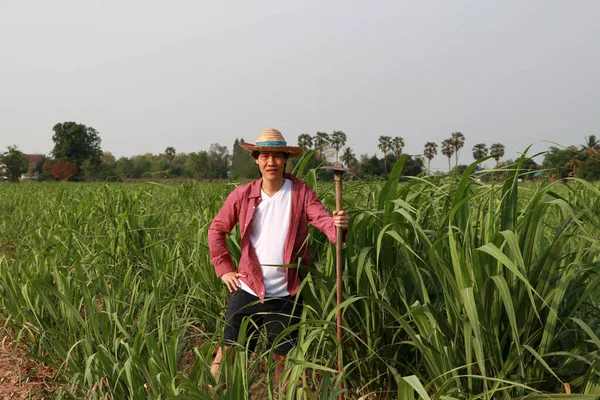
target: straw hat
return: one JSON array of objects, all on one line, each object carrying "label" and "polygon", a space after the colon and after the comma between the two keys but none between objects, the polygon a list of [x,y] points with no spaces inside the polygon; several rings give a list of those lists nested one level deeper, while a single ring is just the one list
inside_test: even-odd
[{"label": "straw hat", "polygon": [[288,146],[287,143],[281,133],[275,129],[267,129],[260,133],[255,144],[243,142],[239,143],[241,147],[249,151],[277,151],[290,153],[290,157],[294,157],[300,155],[303,151],[302,147],[292,146]]}]

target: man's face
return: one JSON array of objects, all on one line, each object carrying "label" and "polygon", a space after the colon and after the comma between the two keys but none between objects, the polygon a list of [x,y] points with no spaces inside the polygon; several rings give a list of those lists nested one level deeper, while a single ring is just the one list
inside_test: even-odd
[{"label": "man's face", "polygon": [[265,152],[261,152],[256,160],[256,162],[262,175],[263,179],[270,180],[274,180],[283,178],[286,159],[284,152],[275,152],[267,151]]}]

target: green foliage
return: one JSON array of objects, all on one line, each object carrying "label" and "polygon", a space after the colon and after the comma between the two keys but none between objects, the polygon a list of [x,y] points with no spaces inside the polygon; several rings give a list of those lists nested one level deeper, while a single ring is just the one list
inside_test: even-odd
[{"label": "green foliage", "polygon": [[[467,166],[462,175],[411,178],[398,182],[409,158],[403,156],[392,168],[386,184],[344,183],[344,207],[351,215],[351,225],[344,253],[343,347],[336,341],[335,250],[322,234],[311,228],[312,265],[302,271],[305,308],[298,327],[301,341],[288,358],[286,368],[299,399],[336,399],[340,382],[347,397],[461,399],[594,398],[600,391],[600,186],[577,179],[574,184],[517,183],[527,156],[508,169],[504,180],[487,185],[472,179],[477,163]],[[248,392],[273,398],[271,351],[261,338],[256,355],[245,352],[242,338],[235,361],[224,362],[221,372],[227,383],[213,381],[209,369],[213,351],[220,345],[227,291],[215,276],[209,257],[205,232],[231,189],[230,185],[191,183],[172,185],[146,184],[56,184],[8,186],[0,195],[0,311],[6,325],[16,331],[31,355],[57,368],[60,398],[154,398],[207,399],[206,384],[215,385],[217,399],[249,398]],[[335,207],[335,184],[316,181],[316,172],[304,170],[309,153],[296,165],[330,210]],[[234,256],[239,255],[240,239],[236,230],[226,239]],[[337,351],[343,353],[343,373],[337,374]],[[565,395],[565,382],[575,395]]]},{"label": "green foliage", "polygon": [[343,152],[342,157],[341,155],[340,160],[345,164],[346,168],[355,169],[356,166],[358,161],[357,160],[355,155],[353,151],[350,147],[346,147]]},{"label": "green foliage", "polygon": [[586,138],[585,144],[578,148],[574,146],[565,147],[551,146],[545,155],[542,167],[550,172],[551,175],[558,178],[583,178],[587,180],[600,180],[600,147],[599,142],[593,134],[592,136]]},{"label": "green foliage", "polygon": [[425,144],[424,151],[424,155],[427,160],[427,171],[429,175],[430,173],[430,163],[433,158],[437,155],[437,151],[438,145],[434,142],[428,142]]},{"label": "green foliage", "polygon": [[442,141],[441,146],[441,153],[448,158],[448,172],[451,169],[450,162],[452,156],[455,152],[455,148],[453,142],[451,138]]},{"label": "green foliage", "polygon": [[208,169],[207,173],[209,179],[224,179],[228,177],[229,168],[230,164],[230,160],[229,153],[227,147],[215,143],[210,145],[210,149],[208,153]]},{"label": "green foliage", "polygon": [[318,150],[317,152],[319,160],[324,161],[326,160],[325,153],[326,148],[330,143],[330,138],[328,133],[324,132],[316,132],[316,133],[313,139],[314,148]]},{"label": "green foliage", "polygon": [[382,161],[374,155],[371,157],[365,157],[361,158],[361,162],[359,168],[359,174],[364,178],[371,178],[376,176],[380,176],[384,174],[384,167]]},{"label": "green foliage", "polygon": [[455,159],[455,166],[458,165],[458,157],[460,149],[464,146],[465,140],[463,133],[459,132],[452,132],[451,135],[449,140],[450,140],[454,151]]},{"label": "green foliage", "polygon": [[[231,161],[231,168],[230,173],[232,179],[256,179],[260,177],[260,174],[254,159],[252,157],[250,152],[244,149],[239,146],[240,140],[236,139],[233,145],[233,151]],[[242,137],[241,141],[244,141]]]},{"label": "green foliage", "polygon": [[338,156],[339,150],[343,148],[345,146],[347,139],[347,137],[345,133],[341,131],[333,131],[333,132],[330,138],[330,145],[335,149],[336,155],[336,162],[338,162],[339,158]]},{"label": "green foliage", "polygon": [[166,148],[165,152],[165,156],[169,163],[169,165],[171,164],[176,154],[176,151],[174,147],[170,147],[170,146]]},{"label": "green foliage", "polygon": [[404,138],[397,136],[392,139],[391,144],[391,149],[395,155],[397,159],[401,156],[403,149],[405,145]]},{"label": "green foliage", "polygon": [[206,179],[208,176],[208,153],[205,151],[201,151],[196,153],[191,153],[188,158],[185,165],[188,176],[189,176],[195,179]]},{"label": "green foliage", "polygon": [[579,171],[580,171],[580,176],[584,179],[590,181],[596,181],[600,180],[600,153],[595,153],[593,157],[590,157],[581,163]]},{"label": "green foliage", "polygon": [[26,156],[20,151],[19,151],[17,146],[8,146],[7,150],[4,154],[0,155],[0,164],[4,164],[6,169],[6,178],[11,182],[18,182],[20,178],[22,173],[27,172],[28,168],[28,160]]},{"label": "green foliage", "polygon": [[490,149],[490,153],[491,157],[495,159],[497,164],[498,164],[499,160],[504,156],[505,152],[505,147],[503,144],[499,143],[495,143],[491,145]]},{"label": "green foliage", "polygon": [[472,150],[473,152],[473,157],[475,160],[479,160],[484,158],[488,155],[488,150],[487,145],[483,143],[479,143],[474,146]]},{"label": "green foliage", "polygon": [[303,133],[298,136],[298,146],[302,148],[305,152],[311,149],[313,145],[313,138],[309,134]]},{"label": "green foliage", "polygon": [[55,159],[61,159],[69,161],[79,168],[87,160],[94,165],[99,165],[102,161],[101,140],[98,133],[94,128],[73,122],[57,123],[53,128],[54,134],[52,139],[55,144],[53,149],[52,154]]}]

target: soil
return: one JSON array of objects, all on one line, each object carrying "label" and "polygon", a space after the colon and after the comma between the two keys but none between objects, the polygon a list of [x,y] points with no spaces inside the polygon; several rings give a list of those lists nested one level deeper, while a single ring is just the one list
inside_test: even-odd
[{"label": "soil", "polygon": [[25,351],[15,346],[10,335],[5,332],[0,331],[0,399],[12,400],[31,399],[51,399],[53,390],[52,388],[53,374],[51,368],[44,365],[27,357]]}]

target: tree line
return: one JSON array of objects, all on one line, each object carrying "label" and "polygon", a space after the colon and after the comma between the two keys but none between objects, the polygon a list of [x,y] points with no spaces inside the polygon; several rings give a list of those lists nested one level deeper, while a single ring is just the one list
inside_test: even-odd
[{"label": "tree line", "polygon": [[[93,128],[74,122],[62,122],[53,127],[53,138],[54,146],[49,157],[44,156],[33,166],[15,144],[0,156],[0,162],[6,179],[17,182],[23,173],[41,180],[95,180],[122,181],[134,179],[181,178],[200,180],[243,179],[254,179],[259,176],[259,172],[250,154],[238,145],[244,138],[234,139],[232,155],[226,146],[215,143],[211,144],[209,150],[186,153],[180,153],[169,145],[161,155],[149,153],[116,159],[111,153],[102,151],[99,132]],[[324,132],[318,131],[313,135],[304,132],[297,137],[297,144],[306,151],[305,168],[309,169],[340,162],[352,172],[350,176],[359,179],[370,179],[385,178],[389,173],[392,165],[402,156],[406,156],[403,173],[406,177],[431,173],[430,162],[439,152],[448,159],[448,171],[463,171],[467,165],[459,165],[459,153],[466,143],[463,132],[453,132],[439,144],[429,141],[425,143],[422,155],[403,155],[405,144],[404,137],[381,135],[378,139],[378,148],[383,156],[363,154],[357,157],[353,149],[347,146],[347,135],[342,131]],[[545,155],[543,163],[539,165],[532,159],[527,159],[524,168],[529,173],[542,170],[555,179],[577,177],[593,180],[600,180],[600,143],[592,134],[583,146],[551,147]],[[513,164],[512,160],[500,162],[505,153],[505,145],[496,142],[489,147],[484,143],[477,143],[472,148],[473,160],[481,160],[487,157],[496,160],[496,168]],[[299,159],[291,159],[288,163],[288,170],[292,170]],[[325,172],[323,178],[330,178]]]}]

